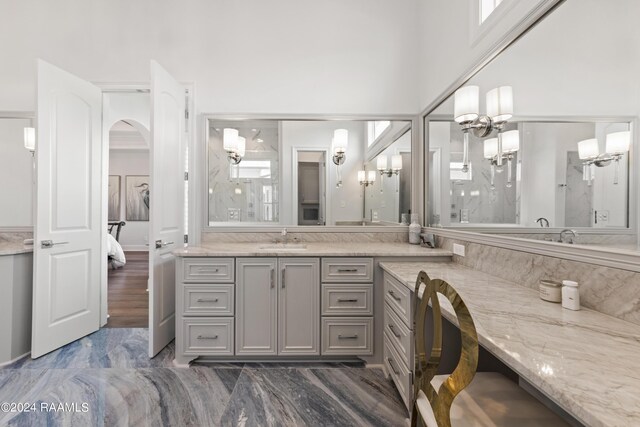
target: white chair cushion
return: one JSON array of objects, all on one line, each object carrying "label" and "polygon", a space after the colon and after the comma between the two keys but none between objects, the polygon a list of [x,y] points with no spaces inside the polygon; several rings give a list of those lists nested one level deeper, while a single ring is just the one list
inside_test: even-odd
[{"label": "white chair cushion", "polygon": [[[499,373],[481,372],[476,374],[470,385],[454,398],[450,413],[452,427],[533,427],[542,426],[546,427],[565,426],[569,424],[516,384]],[[442,383],[447,379],[449,375],[438,375],[432,380],[432,384],[437,392]]]}]

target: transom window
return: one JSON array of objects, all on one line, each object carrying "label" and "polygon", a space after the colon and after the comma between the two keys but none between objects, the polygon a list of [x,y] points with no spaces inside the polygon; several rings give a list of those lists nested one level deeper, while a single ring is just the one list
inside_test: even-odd
[{"label": "transom window", "polygon": [[482,24],[499,5],[503,0],[479,0],[480,14],[479,13],[480,19],[480,24]]}]

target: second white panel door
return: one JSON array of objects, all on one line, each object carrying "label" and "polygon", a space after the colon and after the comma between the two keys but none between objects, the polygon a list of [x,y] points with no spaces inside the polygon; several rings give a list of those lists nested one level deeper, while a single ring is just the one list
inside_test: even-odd
[{"label": "second white panel door", "polygon": [[319,258],[279,258],[278,263],[279,278],[278,303],[278,353],[282,355],[320,355],[319,323],[320,319],[320,285]]}]

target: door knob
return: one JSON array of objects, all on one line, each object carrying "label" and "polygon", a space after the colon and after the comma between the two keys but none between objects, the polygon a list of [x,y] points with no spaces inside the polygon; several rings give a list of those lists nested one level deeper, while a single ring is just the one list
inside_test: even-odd
[{"label": "door knob", "polygon": [[51,248],[56,245],[61,245],[70,243],[68,242],[54,242],[51,240],[42,240],[41,243],[41,248],[45,249],[50,248]]},{"label": "door knob", "polygon": [[168,246],[174,244],[174,242],[173,241],[169,242],[162,242],[162,240],[156,240],[155,243],[155,248],[158,249],[163,248],[161,247]]}]

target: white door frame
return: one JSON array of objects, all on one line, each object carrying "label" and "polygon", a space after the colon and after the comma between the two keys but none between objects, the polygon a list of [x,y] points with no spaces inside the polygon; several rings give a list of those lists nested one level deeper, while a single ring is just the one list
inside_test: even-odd
[{"label": "white door frame", "polygon": [[324,215],[325,225],[332,223],[333,219],[331,212],[331,201],[327,194],[329,188],[330,179],[327,164],[331,158],[329,154],[330,150],[325,147],[292,146],[291,180],[292,193],[291,196],[292,203],[291,210],[291,217],[297,224],[298,218],[298,156],[299,152],[324,152],[325,170],[325,185],[324,206],[325,210]]}]

